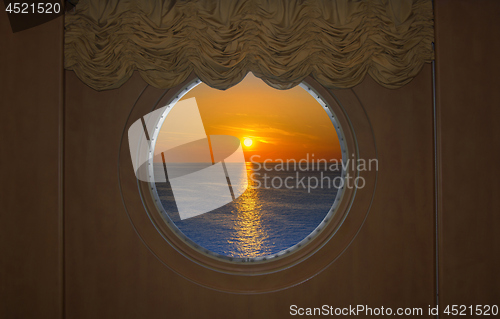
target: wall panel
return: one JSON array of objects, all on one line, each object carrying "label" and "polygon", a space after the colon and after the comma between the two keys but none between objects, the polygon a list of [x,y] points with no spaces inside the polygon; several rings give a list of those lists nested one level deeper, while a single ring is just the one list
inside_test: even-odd
[{"label": "wall panel", "polygon": [[439,177],[440,181],[439,198],[440,209],[439,250],[440,304],[442,308],[449,304],[464,305],[498,304],[500,295],[500,237],[498,233],[500,226],[500,181],[499,150],[500,140],[500,91],[498,87],[500,76],[500,28],[498,24],[500,17],[500,1],[490,1],[440,0],[435,2],[436,24],[436,59],[439,153]]},{"label": "wall panel", "polygon": [[13,34],[4,7],[0,5],[0,108],[2,112],[0,119],[1,154],[0,159],[1,174],[0,195],[0,318],[60,318],[62,311],[62,252],[61,171],[61,120],[63,96],[62,49],[63,33],[63,17],[58,18],[40,26]]},{"label": "wall panel", "polygon": [[[84,84],[71,72],[66,72],[66,110],[65,151],[66,309],[68,318],[87,318],[108,317],[133,318],[288,318],[291,303],[303,307],[320,307],[324,304],[340,307],[361,304],[373,307],[421,307],[425,309],[434,303],[434,239],[432,102],[431,67],[427,64],[420,74],[406,86],[397,90],[384,89],[370,78],[354,89],[371,120],[379,154],[379,179],[371,212],[359,234],[342,256],[322,273],[302,284],[277,292],[254,295],[222,293],[199,286],[181,277],[164,266],[140,240],[128,218],[120,194],[117,167],[120,141],[127,117],[136,99],[146,84],[137,73],[119,89],[100,92],[95,91]],[[142,99],[148,99],[149,87]]]}]

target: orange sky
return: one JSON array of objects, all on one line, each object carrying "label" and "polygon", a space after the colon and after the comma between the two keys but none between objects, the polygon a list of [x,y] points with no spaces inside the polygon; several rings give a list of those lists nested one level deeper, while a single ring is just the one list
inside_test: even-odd
[{"label": "orange sky", "polygon": [[251,155],[260,155],[259,163],[269,159],[273,160],[280,159],[286,160],[291,159],[299,160],[305,158],[308,152],[310,157],[314,154],[314,159],[341,159],[340,147],[334,127],[326,113],[315,99],[303,89],[297,86],[288,90],[278,90],[270,87],[261,80],[249,73],[242,82],[225,91],[214,89],[203,83],[199,85],[186,94],[182,100],[195,97],[207,135],[232,135],[238,137],[242,143],[245,138],[252,138],[253,144],[249,147],[243,146],[246,161],[250,161]]}]

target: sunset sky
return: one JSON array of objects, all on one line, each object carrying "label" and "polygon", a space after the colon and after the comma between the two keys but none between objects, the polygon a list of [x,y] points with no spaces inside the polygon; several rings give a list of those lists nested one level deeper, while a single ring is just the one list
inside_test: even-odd
[{"label": "sunset sky", "polygon": [[[274,161],[278,159],[294,159],[299,160],[305,158],[307,153],[314,154],[314,159],[341,159],[340,147],[334,127],[326,113],[315,99],[303,89],[297,86],[288,90],[279,90],[272,88],[249,72],[242,82],[225,91],[214,89],[203,83],[199,85],[186,94],[182,100],[195,98],[207,135],[232,135],[240,139],[244,152],[246,161],[250,161],[251,155],[260,155],[259,163],[269,158]],[[166,125],[166,121],[160,132],[159,141]]]}]

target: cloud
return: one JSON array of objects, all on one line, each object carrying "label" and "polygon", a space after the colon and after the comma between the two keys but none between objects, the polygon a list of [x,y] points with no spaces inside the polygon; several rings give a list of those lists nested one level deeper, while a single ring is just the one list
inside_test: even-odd
[{"label": "cloud", "polygon": [[[317,140],[320,138],[313,135],[297,132],[293,132],[269,126],[269,125],[256,124],[251,126],[239,126],[241,127],[226,125],[216,125],[211,128],[225,130],[232,132],[244,132],[248,134],[254,133],[258,133],[261,137],[265,139],[269,139],[269,136],[263,136],[260,134],[272,134],[291,137],[299,137],[311,140]],[[252,137],[260,137],[255,135]]]}]

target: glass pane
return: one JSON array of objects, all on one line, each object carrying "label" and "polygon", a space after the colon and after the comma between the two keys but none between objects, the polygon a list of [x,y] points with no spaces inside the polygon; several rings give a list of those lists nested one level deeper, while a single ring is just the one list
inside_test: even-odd
[{"label": "glass pane", "polygon": [[168,106],[154,142],[154,173],[156,193],[161,203],[160,210],[165,220],[175,227],[195,245],[215,255],[244,260],[273,256],[295,248],[298,243],[307,241],[329,213],[333,214],[332,206],[338,197],[338,189],[342,184],[342,146],[338,136],[340,132],[330,111],[317,96],[301,85],[288,90],[275,90],[249,73],[241,83],[225,91],[213,89],[202,83],[190,90],[180,100]]}]

